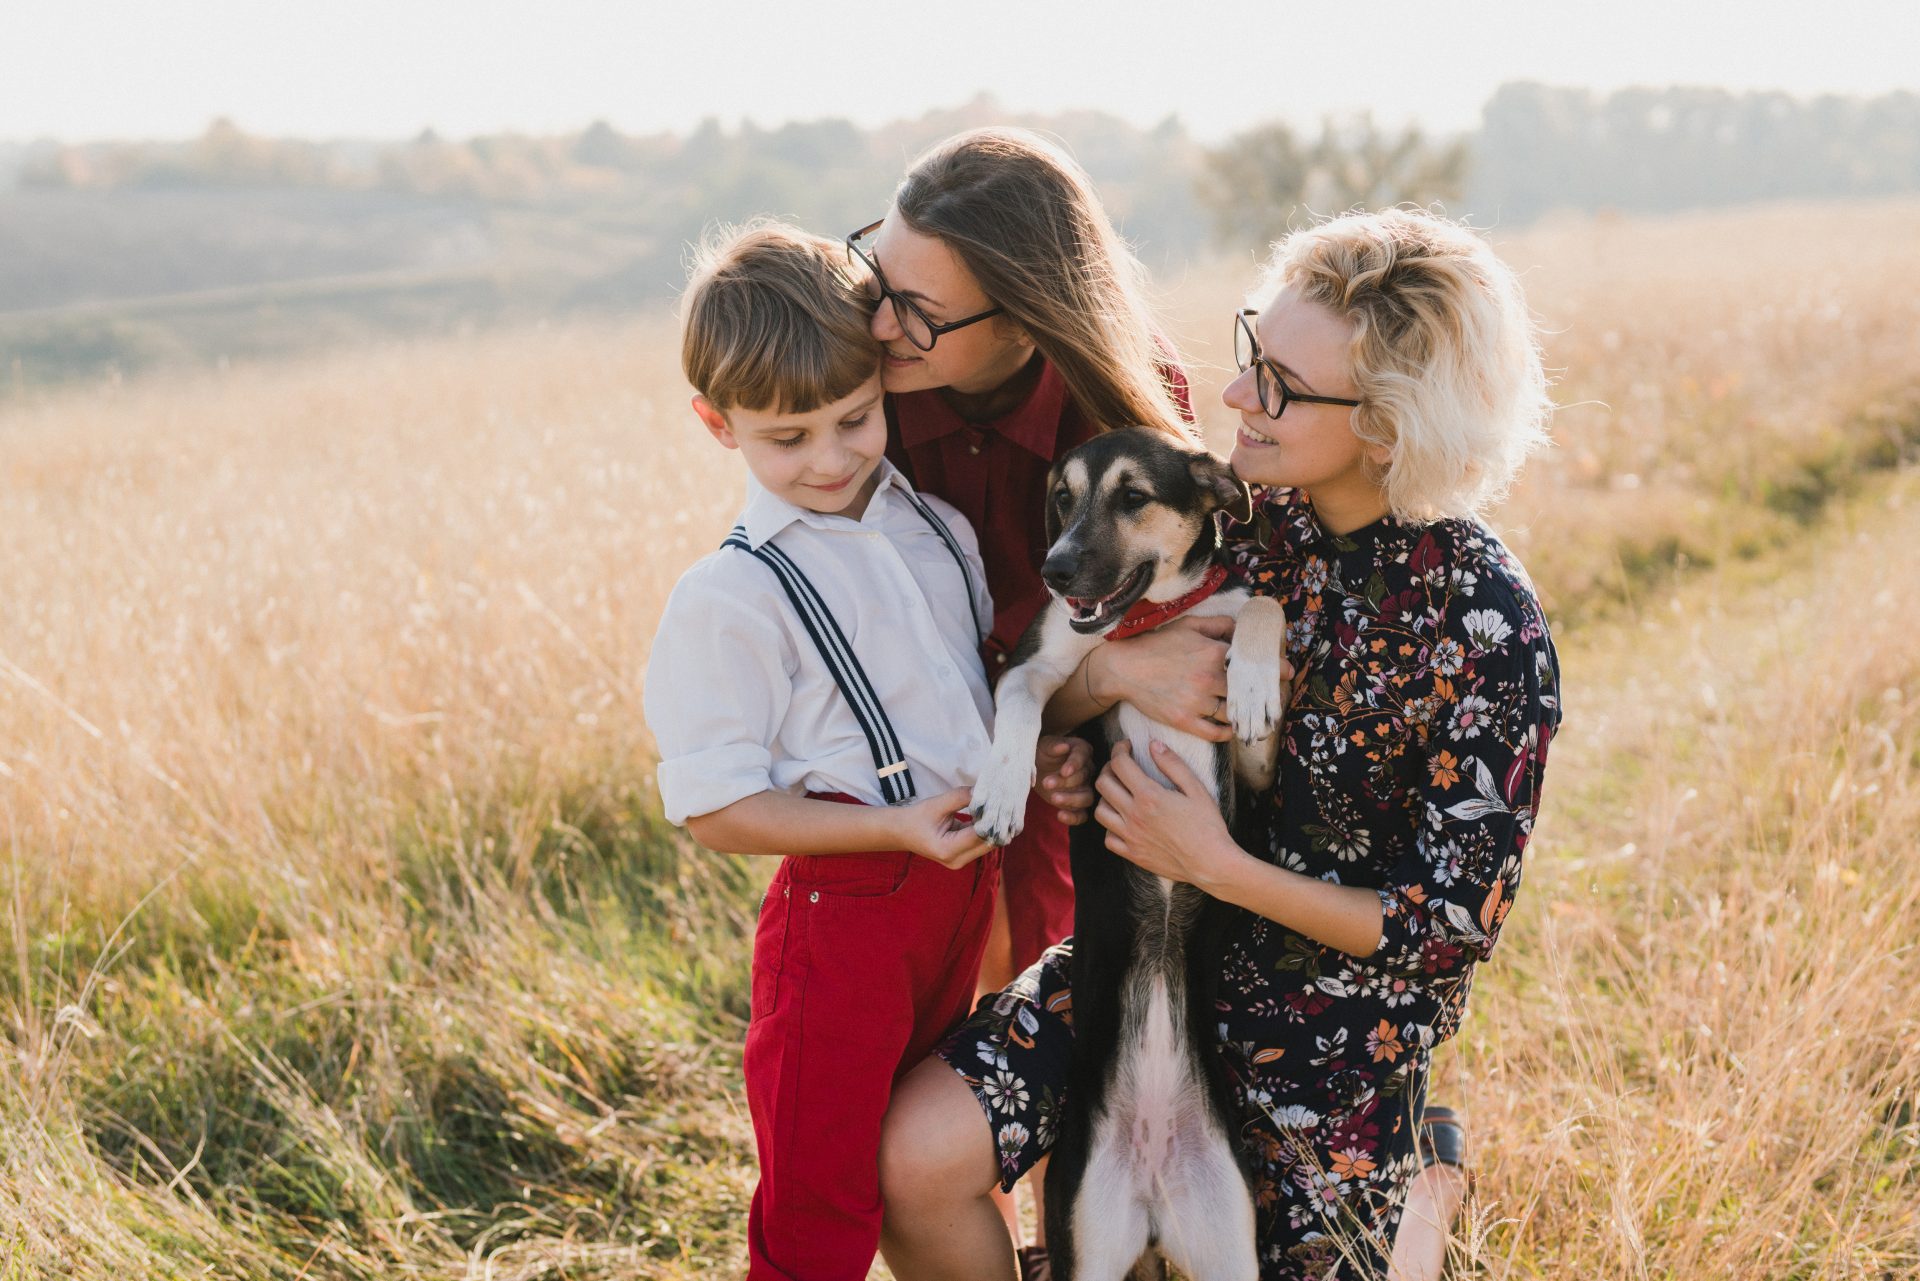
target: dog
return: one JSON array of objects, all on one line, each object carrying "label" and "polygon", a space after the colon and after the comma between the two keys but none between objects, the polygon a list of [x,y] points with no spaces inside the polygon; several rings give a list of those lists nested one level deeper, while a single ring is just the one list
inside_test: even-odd
[{"label": "dog", "polygon": [[[1236,1143],[1231,1095],[1210,1036],[1218,972],[1216,902],[1191,885],[1169,883],[1106,851],[1103,832],[1092,823],[1073,828],[1071,849],[1076,898],[1072,975],[1075,1030],[1073,1065],[1046,1180],[1047,1239],[1054,1275],[1062,1281],[1116,1281],[1158,1252],[1192,1281],[1254,1281],[1258,1273],[1252,1193]],[[1084,659],[1107,638],[1147,630],[1180,615],[1235,617],[1225,710],[1235,738],[1224,746],[1152,721],[1123,700],[1101,718],[1107,746],[1126,738],[1139,765],[1164,785],[1146,743],[1164,742],[1206,783],[1232,827],[1241,813],[1242,788],[1270,788],[1277,759],[1285,617],[1277,601],[1219,587],[1226,574],[1215,513],[1248,505],[1251,497],[1224,462],[1163,432],[1129,427],[1104,433],[1063,456],[1049,474],[1044,581],[1052,598],[1023,635],[996,690],[996,728],[989,759],[971,795],[977,833],[1003,845],[1021,828],[1044,706]]]}]

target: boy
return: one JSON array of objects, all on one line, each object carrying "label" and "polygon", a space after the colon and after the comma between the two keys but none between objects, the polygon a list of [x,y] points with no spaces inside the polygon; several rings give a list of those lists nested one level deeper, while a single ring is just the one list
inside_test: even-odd
[{"label": "boy", "polygon": [[[992,913],[1001,856],[976,836],[965,813],[974,767],[989,747],[992,705],[978,648],[993,618],[973,529],[945,502],[918,495],[886,459],[879,348],[868,331],[873,302],[840,245],[782,226],[760,225],[705,251],[683,299],[683,362],[697,415],[719,444],[740,453],[751,475],[745,507],[726,545],[691,567],[670,596],[650,655],[645,714],[660,749],[659,787],[666,814],[709,848],[782,856],[756,927],[744,1074],[761,1169],[749,1219],[750,1279],[864,1278],[879,1244],[878,1137],[893,1084],[965,1014]],[[1067,787],[1083,764],[1046,745],[1042,757]]]}]

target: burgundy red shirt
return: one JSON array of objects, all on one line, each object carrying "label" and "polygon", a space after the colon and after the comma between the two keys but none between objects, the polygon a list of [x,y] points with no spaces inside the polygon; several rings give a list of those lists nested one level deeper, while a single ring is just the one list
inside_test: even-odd
[{"label": "burgundy red shirt", "polygon": [[[1072,400],[1057,369],[1042,358],[1042,371],[1026,401],[999,419],[983,423],[970,423],[955,412],[938,390],[894,394],[885,398],[890,431],[889,456],[917,488],[944,498],[966,516],[979,536],[989,591],[995,606],[995,624],[985,648],[990,682],[999,673],[1017,641],[1048,597],[1039,573],[1046,555],[1045,500],[1048,474],[1057,458],[1096,435],[1103,425],[1090,422]],[[1181,413],[1192,419],[1188,385],[1178,366],[1163,368]]]}]

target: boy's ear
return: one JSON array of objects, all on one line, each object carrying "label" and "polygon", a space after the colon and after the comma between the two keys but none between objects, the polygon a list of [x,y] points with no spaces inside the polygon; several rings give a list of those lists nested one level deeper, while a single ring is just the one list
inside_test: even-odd
[{"label": "boy's ear", "polygon": [[738,449],[738,441],[723,413],[703,395],[697,393],[690,399],[693,410],[716,440],[728,449]]}]

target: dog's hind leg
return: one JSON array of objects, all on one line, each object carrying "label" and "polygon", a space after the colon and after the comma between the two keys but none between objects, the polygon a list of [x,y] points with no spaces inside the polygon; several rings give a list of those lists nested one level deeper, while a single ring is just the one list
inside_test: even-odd
[{"label": "dog's hind leg", "polygon": [[1168,1189],[1158,1220],[1161,1225],[1159,1248],[1188,1281],[1257,1281],[1259,1273],[1253,1201],[1245,1178],[1236,1164],[1226,1139],[1216,1131],[1194,1149],[1178,1186]]},{"label": "dog's hind leg", "polygon": [[1125,1281],[1150,1243],[1151,1222],[1128,1156],[1122,1127],[1107,1120],[1096,1121],[1090,1156],[1071,1212],[1072,1281]]}]

